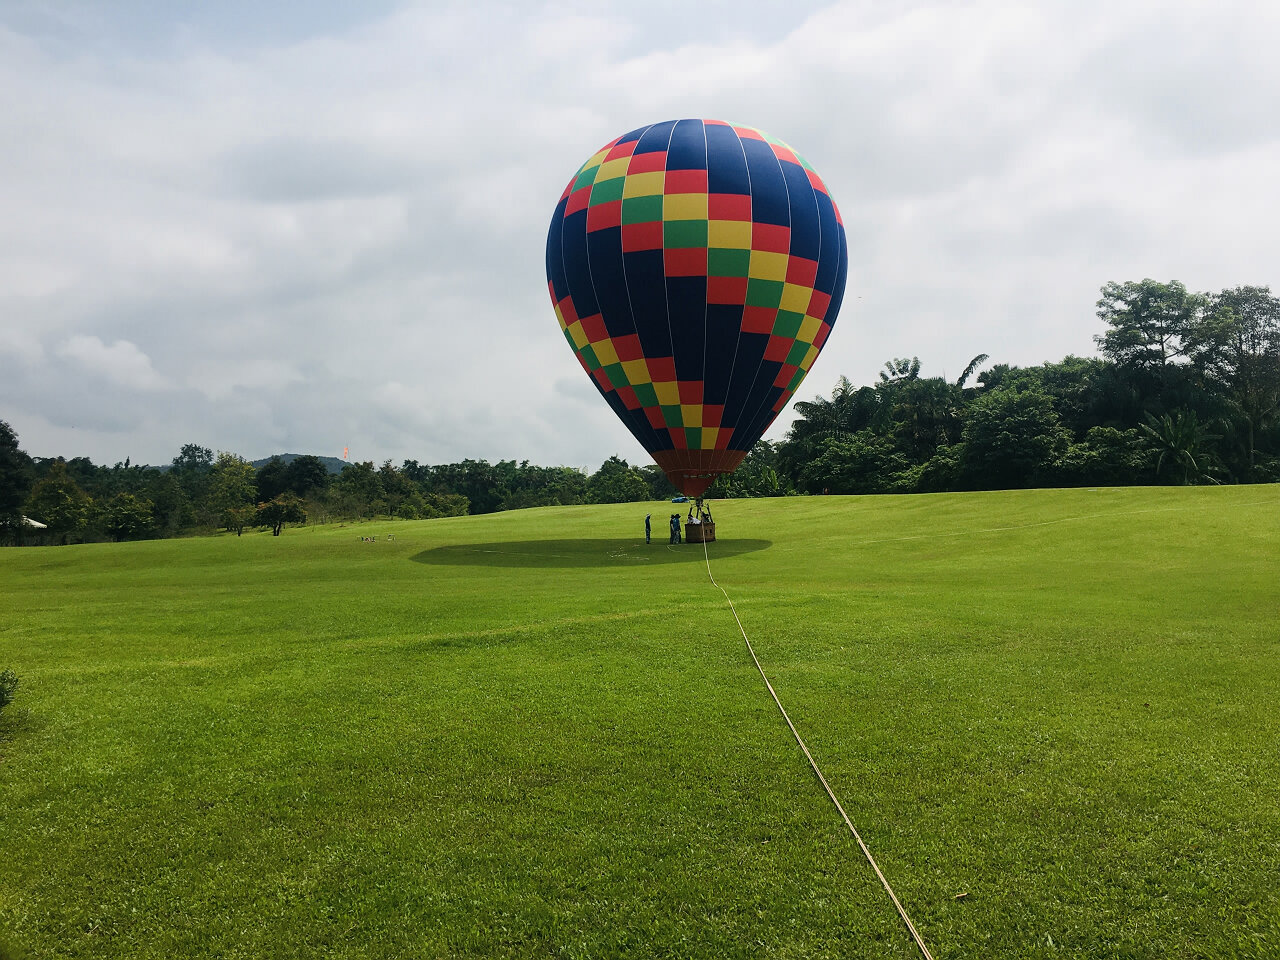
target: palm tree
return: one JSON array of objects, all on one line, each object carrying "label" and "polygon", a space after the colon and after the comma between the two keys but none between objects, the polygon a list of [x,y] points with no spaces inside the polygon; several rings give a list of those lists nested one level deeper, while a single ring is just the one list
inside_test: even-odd
[{"label": "palm tree", "polygon": [[940,377],[910,379],[896,384],[882,384],[881,389],[887,396],[890,424],[887,429],[894,436],[901,451],[921,462],[933,456],[939,446],[949,445],[957,440],[962,429],[964,400],[961,389]]},{"label": "palm tree", "polygon": [[880,371],[879,376],[883,383],[896,383],[913,380],[918,377],[921,365],[919,357],[908,358],[895,358],[886,362],[884,371]]},{"label": "palm tree", "polygon": [[976,371],[978,367],[990,358],[987,354],[983,353],[974,357],[966,367],[956,382],[957,387],[963,389],[967,381]]},{"label": "palm tree", "polygon": [[1164,414],[1157,418],[1148,412],[1147,422],[1139,425],[1158,453],[1156,471],[1158,477],[1166,461],[1182,470],[1182,484],[1186,485],[1207,475],[1207,461],[1211,453],[1204,448],[1210,442],[1219,439],[1218,435],[1208,433],[1194,411],[1175,411],[1172,415]]},{"label": "palm tree", "polygon": [[788,440],[797,441],[847,437],[866,427],[875,416],[880,400],[872,388],[855,388],[846,377],[841,375],[829,399],[819,396],[810,401],[797,401],[793,407],[800,416],[792,425]]}]

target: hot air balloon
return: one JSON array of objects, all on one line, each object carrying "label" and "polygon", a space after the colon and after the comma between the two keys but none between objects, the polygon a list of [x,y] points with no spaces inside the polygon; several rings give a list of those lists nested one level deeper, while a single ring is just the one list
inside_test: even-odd
[{"label": "hot air balloon", "polygon": [[550,224],[546,258],[549,291],[561,329],[580,362],[612,409],[683,494],[699,498],[719,475],[735,470],[798,388],[827,339],[841,303],[847,272],[846,238],[840,215],[822,179],[792,148],[758,130],[713,120],[687,119],[641,127],[605,145],[581,166],[563,191]]}]

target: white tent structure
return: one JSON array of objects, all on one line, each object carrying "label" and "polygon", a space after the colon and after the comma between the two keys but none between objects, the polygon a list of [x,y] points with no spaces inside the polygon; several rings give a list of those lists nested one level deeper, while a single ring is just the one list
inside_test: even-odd
[{"label": "white tent structure", "polygon": [[24,525],[33,529],[47,529],[47,525],[27,517],[23,515],[22,520]]}]

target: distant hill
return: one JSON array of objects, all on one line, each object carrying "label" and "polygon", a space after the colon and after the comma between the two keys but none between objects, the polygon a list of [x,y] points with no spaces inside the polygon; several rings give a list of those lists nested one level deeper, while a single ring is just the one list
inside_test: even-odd
[{"label": "distant hill", "polygon": [[[318,460],[323,463],[330,474],[339,474],[347,462],[340,458],[334,457],[318,456]],[[299,457],[304,455],[293,453],[283,453],[274,455],[287,465]],[[250,462],[255,469],[260,469],[274,457],[267,457]]]}]

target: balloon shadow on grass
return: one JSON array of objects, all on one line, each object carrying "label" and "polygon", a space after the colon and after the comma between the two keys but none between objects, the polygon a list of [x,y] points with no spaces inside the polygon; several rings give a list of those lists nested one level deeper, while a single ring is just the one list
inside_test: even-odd
[{"label": "balloon shadow on grass", "polygon": [[[701,544],[684,543],[673,545],[657,540],[647,545],[632,539],[562,539],[556,540],[522,541],[447,545],[420,552],[411,558],[414,562],[435,565],[547,568],[622,566],[635,567],[682,563],[704,563],[704,552]],[[756,539],[718,540],[707,545],[707,553],[712,560],[763,550],[772,546],[772,541]]]}]

